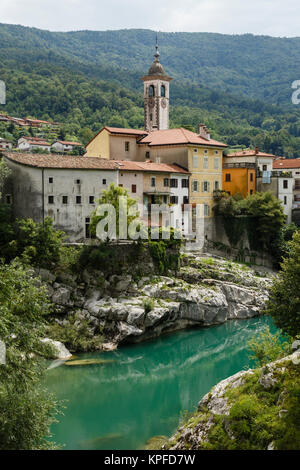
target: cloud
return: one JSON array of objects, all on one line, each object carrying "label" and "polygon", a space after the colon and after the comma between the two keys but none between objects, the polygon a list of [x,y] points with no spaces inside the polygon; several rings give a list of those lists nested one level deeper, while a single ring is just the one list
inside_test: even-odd
[{"label": "cloud", "polygon": [[278,36],[299,36],[299,13],[298,0],[253,0],[249,2],[242,0],[153,0],[149,2],[139,0],[20,0],[1,0],[1,22],[26,25],[54,31],[80,30],[84,29],[97,30],[133,28],[147,28],[164,31],[201,31],[234,34],[251,33]]}]

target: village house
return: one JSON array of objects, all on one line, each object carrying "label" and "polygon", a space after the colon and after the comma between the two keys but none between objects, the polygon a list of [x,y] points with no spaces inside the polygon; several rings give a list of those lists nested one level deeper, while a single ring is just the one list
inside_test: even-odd
[{"label": "village house", "polygon": [[36,137],[28,136],[30,137],[24,136],[26,137],[21,137],[18,141],[18,147],[16,147],[22,151],[26,151],[30,152],[35,149],[41,150],[43,151],[50,152],[51,148],[51,146],[45,139]]},{"label": "village house", "polygon": [[13,213],[16,218],[31,218],[38,223],[43,222],[46,217],[52,217],[55,227],[65,231],[70,242],[79,242],[89,237],[90,216],[103,189],[107,189],[111,183],[118,184],[118,167],[114,162],[100,159],[84,159],[80,157],[23,153],[8,153],[3,157],[11,171],[11,186],[5,189],[4,197],[10,200],[13,207]]},{"label": "village house", "polygon": [[224,156],[223,163],[223,190],[232,195],[239,193],[245,197],[258,192],[272,191],[277,198],[282,201],[284,212],[287,217],[287,223],[291,222],[292,218],[293,194],[293,181],[291,172],[281,173],[273,170],[273,164],[276,158],[274,155],[261,152],[257,148],[254,150],[247,150],[230,154]]},{"label": "village house", "polygon": [[293,184],[292,189],[292,220],[300,226],[300,158],[293,159],[281,158],[276,158],[273,163],[273,167],[275,171],[280,172],[283,178],[288,174],[292,174],[293,179],[292,184]]},{"label": "village house", "polygon": [[[56,227],[66,232],[69,241],[74,242],[84,241],[89,235],[89,226],[91,214],[94,210],[103,190],[108,189],[111,183],[127,188],[130,196],[136,199],[141,218],[148,224],[151,213],[151,204],[165,205],[171,208],[167,225],[182,228],[184,224],[184,218],[182,214],[182,205],[189,203],[189,172],[177,165],[157,164],[150,162],[132,162],[103,159],[93,157],[87,158],[76,156],[67,156],[43,154],[17,153],[5,153],[4,159],[12,172],[11,177],[12,184],[3,195],[6,201],[12,205],[14,214],[17,218],[29,217],[37,222],[41,222],[47,217],[51,217]],[[163,221],[161,213],[159,217],[159,225]]]},{"label": "village house", "polygon": [[51,148],[53,150],[60,153],[64,153],[71,152],[84,146],[82,144],[77,142],[59,141],[54,141],[56,142],[52,143]]}]

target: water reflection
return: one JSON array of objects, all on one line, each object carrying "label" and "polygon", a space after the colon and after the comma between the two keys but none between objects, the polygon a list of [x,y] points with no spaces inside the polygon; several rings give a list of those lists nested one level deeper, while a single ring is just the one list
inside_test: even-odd
[{"label": "water reflection", "polygon": [[[66,444],[67,449],[140,449],[148,439],[155,435],[170,435],[178,425],[180,413],[194,408],[200,399],[214,384],[244,368],[250,366],[247,350],[247,342],[252,335],[271,322],[267,317],[249,320],[229,322],[223,325],[211,328],[185,331],[166,336],[153,341],[125,347],[117,351],[105,354],[105,359],[114,359],[113,363],[78,367],[60,367],[48,371],[47,382],[48,387],[55,392],[58,398],[68,400],[65,416],[60,418],[60,423],[52,427],[56,442]],[[80,359],[103,357],[99,354],[81,355]]]}]

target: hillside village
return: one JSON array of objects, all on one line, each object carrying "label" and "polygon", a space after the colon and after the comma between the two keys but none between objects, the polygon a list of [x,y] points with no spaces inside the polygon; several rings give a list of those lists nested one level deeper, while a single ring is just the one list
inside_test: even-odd
[{"label": "hillside village", "polygon": [[0,148],[4,160],[13,172],[3,195],[4,202],[12,206],[15,217],[33,218],[37,223],[51,217],[56,227],[65,231],[70,242],[81,242],[90,238],[89,224],[98,199],[103,189],[108,189],[111,183],[128,189],[129,195],[137,200],[141,217],[148,223],[152,204],[165,204],[171,207],[171,219],[168,223],[177,229],[188,225],[181,208],[189,204],[192,209],[193,223],[185,230],[191,232],[197,223],[196,207],[201,204],[204,223],[203,239],[220,242],[224,237],[217,233],[214,210],[215,203],[223,194],[246,197],[255,193],[271,191],[281,201],[287,223],[294,222],[300,225],[300,159],[289,159],[262,152],[258,148],[231,153],[226,143],[214,140],[205,124],[200,124],[198,134],[186,128],[169,129],[170,83],[172,78],[167,75],[161,61],[157,44],[154,60],[146,76],[142,78],[144,85],[144,130],[105,127],[96,134],[85,147],[79,142],[64,140],[60,134],[59,123],[26,118],[20,119],[0,114],[0,121],[19,130],[19,137],[14,144],[10,139],[0,137]]},{"label": "hillside village", "polygon": [[[239,118],[244,121],[245,140],[238,137],[238,127],[228,125],[232,118],[217,112],[214,120],[194,107],[197,125],[171,106],[173,80],[161,62],[157,38],[154,59],[143,78],[143,100],[135,96],[134,107],[123,89],[115,90],[113,80],[105,85],[115,108],[108,108],[100,86],[90,108],[81,105],[95,91],[83,78],[79,84],[74,73],[72,85],[63,69],[67,58],[61,55],[67,99],[59,92],[60,82],[50,72],[51,49],[48,49],[41,88],[35,85],[32,95],[26,87],[26,79],[18,78],[20,95],[11,94],[22,106],[0,109],[0,450],[300,450],[300,157],[297,146],[282,153],[282,135],[276,127],[267,147],[268,132],[259,141],[242,115],[249,113],[246,104]],[[255,122],[269,119],[256,101],[250,102]],[[300,146],[300,123],[288,114],[287,121],[293,127]],[[201,101],[201,87],[195,87],[195,100]],[[111,110],[124,109],[126,121]],[[214,123],[228,119],[223,130]],[[23,100],[30,94],[30,106],[23,106]],[[55,95],[56,113],[49,108]],[[40,57],[30,41],[32,56]]]}]

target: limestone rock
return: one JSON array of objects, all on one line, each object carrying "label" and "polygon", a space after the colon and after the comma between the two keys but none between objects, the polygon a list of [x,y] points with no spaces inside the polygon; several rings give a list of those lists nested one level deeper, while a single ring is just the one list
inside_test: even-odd
[{"label": "limestone rock", "polygon": [[66,361],[72,357],[72,355],[68,350],[63,343],[47,338],[41,339],[42,343],[51,345],[56,352],[56,357],[54,358],[62,361]]},{"label": "limestone rock", "polygon": [[113,351],[117,349],[117,344],[113,343],[104,343],[102,346],[102,350],[108,352]]},{"label": "limestone rock", "polygon": [[300,340],[297,340],[293,342],[292,345],[292,351],[295,351],[300,350]]},{"label": "limestone rock", "polygon": [[52,283],[56,280],[56,276],[48,270],[43,268],[40,268],[38,271],[38,275],[39,275],[42,281]]},{"label": "limestone rock", "polygon": [[62,305],[64,306],[68,304],[70,300],[71,293],[70,289],[69,289],[65,287],[59,287],[54,293],[52,297],[52,302],[58,304],[58,305]]},{"label": "limestone rock", "polygon": [[263,388],[267,390],[273,387],[277,382],[276,378],[274,377],[272,369],[270,369],[266,366],[262,368],[262,372],[261,376],[259,380],[260,386],[261,384]]},{"label": "limestone rock", "polygon": [[162,308],[155,308],[146,314],[145,325],[147,328],[153,326],[159,322],[169,313],[169,310],[170,309],[161,307]]},{"label": "limestone rock", "polygon": [[119,335],[119,340],[120,342],[125,340],[126,339],[131,336],[139,336],[143,334],[144,330],[137,328],[124,322],[120,322],[118,325]]},{"label": "limestone rock", "polygon": [[143,325],[144,322],[145,312],[144,308],[134,307],[130,307],[129,310],[127,318],[127,322],[128,324],[138,326]]}]

